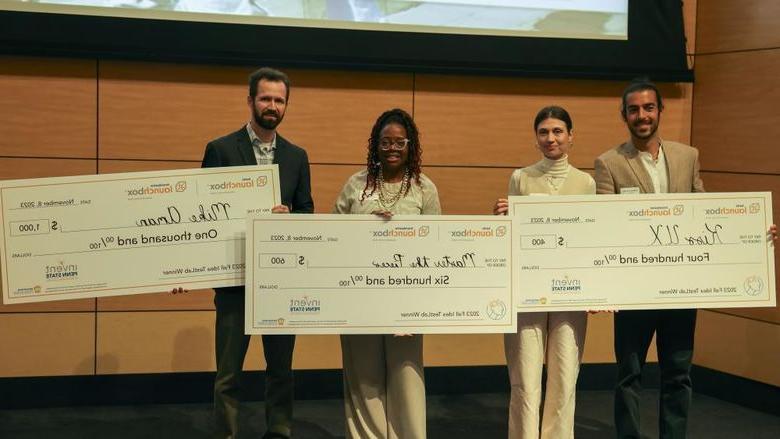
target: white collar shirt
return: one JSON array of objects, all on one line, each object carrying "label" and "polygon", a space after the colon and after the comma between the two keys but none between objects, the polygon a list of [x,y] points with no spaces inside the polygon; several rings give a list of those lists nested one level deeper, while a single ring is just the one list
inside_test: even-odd
[{"label": "white collar shirt", "polygon": [[652,181],[655,193],[668,193],[668,174],[665,156],[662,143],[659,147],[658,155],[657,159],[653,159],[652,154],[644,151],[639,151],[639,157],[644,167],[648,173]]},{"label": "white collar shirt", "polygon": [[276,146],[276,133],[271,142],[264,142],[259,138],[251,127],[251,123],[247,123],[246,127],[253,149],[256,160],[259,165],[269,165],[273,163]]}]

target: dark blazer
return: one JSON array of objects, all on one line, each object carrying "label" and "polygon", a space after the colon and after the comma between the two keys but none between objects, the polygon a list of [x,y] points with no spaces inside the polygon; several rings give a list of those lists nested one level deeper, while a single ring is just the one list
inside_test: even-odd
[{"label": "dark blazer", "polygon": [[[288,206],[292,213],[313,213],[314,205],[311,195],[309,161],[305,150],[289,142],[277,133],[273,164],[279,165],[280,188],[282,203]],[[254,165],[258,164],[245,126],[237,131],[212,141],[207,144],[202,164],[202,168],[233,166]]]},{"label": "dark blazer", "polygon": [[[289,142],[277,133],[276,138],[276,146],[273,163],[279,166],[280,188],[282,203],[288,206],[292,213],[311,213],[315,210],[311,194],[309,161],[305,150]],[[249,136],[245,126],[240,129],[223,137],[213,140],[207,144],[202,164],[202,168],[233,166],[256,165],[257,163]],[[219,288],[216,290],[243,292],[244,287],[233,287]]]}]

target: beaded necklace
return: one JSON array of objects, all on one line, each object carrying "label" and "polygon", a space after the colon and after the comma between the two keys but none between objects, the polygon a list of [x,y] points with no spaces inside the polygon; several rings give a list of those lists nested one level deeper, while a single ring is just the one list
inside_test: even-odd
[{"label": "beaded necklace", "polygon": [[408,168],[406,168],[400,186],[397,192],[393,193],[390,189],[385,187],[385,183],[381,169],[377,177],[379,189],[379,203],[383,208],[388,210],[392,208],[406,193],[410,183],[410,173]]}]

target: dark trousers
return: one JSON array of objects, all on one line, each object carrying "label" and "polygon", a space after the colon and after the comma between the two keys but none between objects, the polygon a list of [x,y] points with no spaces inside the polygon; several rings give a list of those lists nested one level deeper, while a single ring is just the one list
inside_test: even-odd
[{"label": "dark trousers", "polygon": [[622,311],[614,314],[614,335],[615,351],[618,369],[618,380],[615,392],[615,423],[618,438],[640,438],[640,409],[641,375],[646,359],[647,352],[654,333],[656,333],[656,342],[661,376],[659,414],[659,437],[666,439],[678,439],[686,437],[687,417],[692,395],[690,371],[693,354],[696,317],[696,310],[645,310],[641,311]]},{"label": "dark trousers", "polygon": [[[214,388],[214,402],[216,426],[216,437],[220,439],[236,439],[239,431],[239,416],[242,366],[248,347],[250,336],[244,334],[244,295],[240,293],[226,292],[217,292],[215,296],[216,316],[216,337],[215,341],[217,370]],[[266,363],[265,380],[265,413],[267,432],[289,437],[292,423],[293,385],[292,359],[295,340],[295,336],[279,335],[269,336],[263,335],[262,339]]]}]

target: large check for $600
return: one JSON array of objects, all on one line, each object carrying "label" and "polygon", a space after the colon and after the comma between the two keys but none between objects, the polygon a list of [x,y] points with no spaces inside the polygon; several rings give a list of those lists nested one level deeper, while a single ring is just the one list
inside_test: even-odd
[{"label": "large check for $600", "polygon": [[250,218],[247,228],[246,333],[282,334],[297,333],[349,333],[353,334],[514,332],[515,326],[511,241],[512,223],[509,217],[483,216],[395,216],[389,221],[366,215],[266,215]]},{"label": "large check for $600", "polygon": [[0,181],[0,206],[2,213],[2,233],[0,237],[0,253],[2,260],[3,304],[167,291],[174,287],[195,288],[242,285],[244,278],[244,232],[247,213],[267,212],[280,201],[278,166],[272,165],[111,174]]},{"label": "large check for $600", "polygon": [[518,311],[548,311],[621,309],[710,308],[775,306],[774,247],[766,235],[772,220],[771,193],[680,193],[670,194],[510,197],[510,212],[515,221],[515,252],[521,254],[515,268],[520,272]]}]

